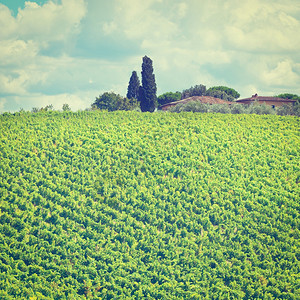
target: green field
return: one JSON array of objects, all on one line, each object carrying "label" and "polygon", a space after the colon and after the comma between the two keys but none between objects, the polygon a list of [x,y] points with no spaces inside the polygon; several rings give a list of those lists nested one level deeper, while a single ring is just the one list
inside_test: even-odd
[{"label": "green field", "polygon": [[92,111],[88,112],[61,112],[4,114],[0,116],[0,299],[296,299],[300,298],[299,188],[300,166],[299,118],[275,116],[173,113],[106,112]]}]

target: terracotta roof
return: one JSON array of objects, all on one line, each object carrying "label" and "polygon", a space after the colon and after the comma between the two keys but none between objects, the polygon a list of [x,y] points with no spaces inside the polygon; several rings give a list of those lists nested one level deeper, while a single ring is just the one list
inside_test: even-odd
[{"label": "terracotta roof", "polygon": [[164,108],[162,107],[174,106],[178,104],[184,104],[193,101],[200,101],[201,103],[210,104],[232,104],[233,102],[228,101],[221,99],[209,96],[193,96],[188,98],[187,98],[177,101],[165,104],[160,107]]},{"label": "terracotta roof", "polygon": [[280,98],[271,96],[263,96],[253,95],[252,97],[240,99],[239,99],[234,102],[251,101],[267,101],[284,102],[290,103],[292,102],[296,102],[296,100]]}]

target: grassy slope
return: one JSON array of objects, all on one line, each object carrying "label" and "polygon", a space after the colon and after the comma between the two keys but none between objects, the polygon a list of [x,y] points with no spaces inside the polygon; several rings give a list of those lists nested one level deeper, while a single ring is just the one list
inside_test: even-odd
[{"label": "grassy slope", "polygon": [[274,298],[295,299],[299,296],[299,119],[292,117],[243,115],[195,114],[190,113],[178,114],[104,113],[99,112],[54,113],[12,116],[1,116],[0,189],[0,297],[4,299],[34,296],[38,298],[116,298],[187,298],[191,299],[214,298]]}]

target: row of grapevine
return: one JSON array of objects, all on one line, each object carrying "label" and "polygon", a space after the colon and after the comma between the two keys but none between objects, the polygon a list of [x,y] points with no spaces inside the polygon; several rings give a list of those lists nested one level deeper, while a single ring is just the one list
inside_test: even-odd
[{"label": "row of grapevine", "polygon": [[133,299],[215,299],[272,298],[295,299],[299,296],[299,119],[294,117],[243,115],[197,114],[190,113],[174,114],[143,114],[136,112],[119,112],[111,113],[94,111],[90,112],[64,113],[54,112],[0,116],[0,177],[0,298],[70,299],[74,298]]}]

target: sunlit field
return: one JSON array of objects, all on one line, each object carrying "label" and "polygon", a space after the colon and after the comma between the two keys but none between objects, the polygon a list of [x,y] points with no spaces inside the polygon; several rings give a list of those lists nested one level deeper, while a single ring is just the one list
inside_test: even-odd
[{"label": "sunlit field", "polygon": [[251,299],[299,299],[299,248],[299,149],[299,118],[276,116],[186,113],[92,112],[51,112],[5,114],[0,116],[0,299]]}]

